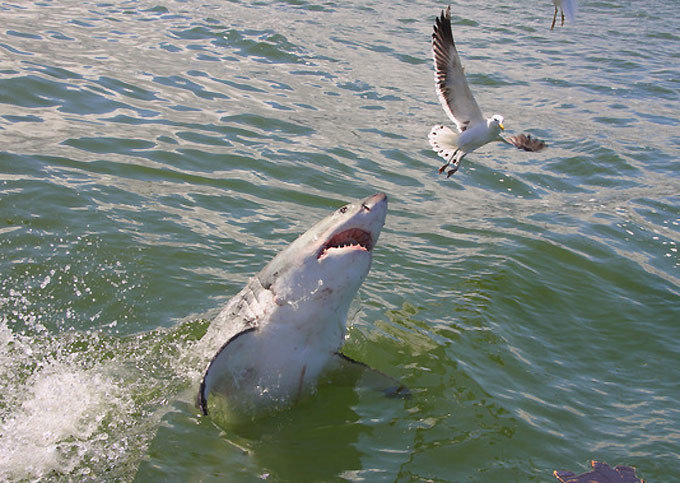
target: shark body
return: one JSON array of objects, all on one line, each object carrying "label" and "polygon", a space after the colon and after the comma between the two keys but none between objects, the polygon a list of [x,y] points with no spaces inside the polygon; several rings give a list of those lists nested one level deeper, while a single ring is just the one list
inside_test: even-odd
[{"label": "shark body", "polygon": [[344,340],[347,314],[351,302],[370,269],[373,250],[384,222],[387,210],[387,196],[381,193],[342,207],[316,224],[275,257],[225,306],[212,323],[207,336],[224,342],[209,364],[201,381],[197,403],[204,415],[218,413],[229,419],[252,418],[266,412],[292,404],[304,394],[313,390],[324,373],[349,359],[338,352]]}]

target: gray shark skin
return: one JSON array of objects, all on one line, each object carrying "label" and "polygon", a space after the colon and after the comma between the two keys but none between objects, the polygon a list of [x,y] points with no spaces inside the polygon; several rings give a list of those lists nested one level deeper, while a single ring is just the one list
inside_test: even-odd
[{"label": "gray shark skin", "polygon": [[203,414],[228,422],[251,419],[290,405],[315,389],[320,377],[349,359],[337,353],[344,341],[347,313],[351,302],[370,269],[373,251],[386,217],[387,199],[386,194],[381,193],[344,206],[317,223],[269,262],[224,308],[213,321],[205,337],[214,346],[217,340],[223,344],[209,363],[200,385],[197,403]]}]

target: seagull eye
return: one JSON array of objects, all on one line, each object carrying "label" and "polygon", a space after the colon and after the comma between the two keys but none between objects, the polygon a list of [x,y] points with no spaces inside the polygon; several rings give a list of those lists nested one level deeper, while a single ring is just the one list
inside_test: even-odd
[{"label": "seagull eye", "polygon": [[347,212],[348,208],[348,206],[344,206],[342,207],[341,207],[338,211],[343,214]]}]

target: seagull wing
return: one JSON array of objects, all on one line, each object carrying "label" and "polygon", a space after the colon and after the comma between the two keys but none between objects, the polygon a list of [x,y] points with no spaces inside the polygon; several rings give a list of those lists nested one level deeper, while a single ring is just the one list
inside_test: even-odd
[{"label": "seagull wing", "polygon": [[433,55],[434,59],[436,92],[444,110],[454,122],[461,133],[470,125],[484,120],[482,113],[469,88],[453,38],[450,19],[450,5],[435,21],[433,36]]},{"label": "seagull wing", "polygon": [[521,150],[532,152],[538,152],[544,149],[547,145],[544,141],[534,138],[530,135],[520,134],[521,135],[513,136],[507,139],[501,137],[501,141],[505,142],[505,143],[514,145],[516,147]]}]

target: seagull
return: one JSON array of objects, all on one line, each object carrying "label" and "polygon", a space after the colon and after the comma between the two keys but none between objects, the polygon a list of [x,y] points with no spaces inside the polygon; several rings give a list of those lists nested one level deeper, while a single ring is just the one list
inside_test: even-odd
[{"label": "seagull", "polygon": [[456,172],[463,157],[478,148],[493,141],[501,141],[527,151],[539,151],[545,147],[545,143],[530,136],[522,135],[505,140],[499,133],[504,129],[504,117],[496,113],[491,118],[485,119],[469,88],[453,38],[450,19],[450,5],[435,21],[432,38],[436,92],[444,111],[454,123],[458,132],[440,124],[433,126],[428,136],[431,146],[446,162],[439,170],[440,175],[448,166],[453,166],[447,173],[447,178]]},{"label": "seagull", "polygon": [[561,14],[561,26],[565,25],[564,24],[565,18],[565,12],[569,22],[574,22],[577,6],[576,0],[552,0],[555,8],[554,11],[554,15],[551,26],[550,30],[554,29],[558,11],[558,6]]}]

